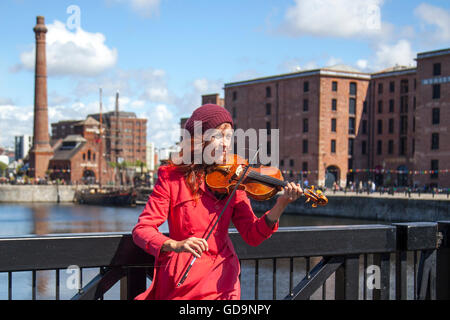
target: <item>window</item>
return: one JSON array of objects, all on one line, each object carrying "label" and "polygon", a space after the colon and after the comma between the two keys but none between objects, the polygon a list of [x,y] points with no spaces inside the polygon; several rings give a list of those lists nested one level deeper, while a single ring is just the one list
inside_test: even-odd
[{"label": "window", "polygon": [[308,169],[308,162],[303,162],[302,165],[303,177],[307,177],[306,176]]},{"label": "window", "polygon": [[267,104],[266,105],[266,115],[271,115],[271,104],[269,103]]},{"label": "window", "polygon": [[337,128],[336,128],[337,126],[337,122],[335,118],[331,119],[331,131],[333,132],[337,132]]},{"label": "window", "polygon": [[332,99],[332,111],[337,111],[337,99]]},{"label": "window", "polygon": [[382,128],[383,124],[381,119],[377,121],[377,132],[378,134],[382,134]]},{"label": "window", "polygon": [[266,98],[270,98],[271,96],[271,87],[266,87]]},{"label": "window", "polygon": [[309,92],[309,82],[307,81],[305,81],[303,85],[304,85],[304,90],[302,91],[306,92]]},{"label": "window", "polygon": [[441,75],[441,63],[437,63],[433,64],[433,76],[437,76]]},{"label": "window", "polygon": [[377,142],[377,154],[380,155],[382,154],[382,142],[383,141],[379,140]]},{"label": "window", "polygon": [[267,134],[270,135],[271,133],[271,122],[270,121],[266,122],[266,124]]},{"label": "window", "polygon": [[439,148],[439,134],[437,133],[432,133],[431,149],[434,150],[438,150]]},{"label": "window", "polygon": [[89,149],[88,151],[87,158],[89,162],[91,159],[91,152]]},{"label": "window", "polygon": [[392,118],[390,119],[389,120],[389,134],[393,134],[394,132],[394,119]]},{"label": "window", "polygon": [[87,160],[86,159],[86,155],[87,154],[83,153],[83,161]]},{"label": "window", "polygon": [[348,153],[349,155],[353,155],[354,153],[354,139],[349,139],[348,144]]},{"label": "window", "polygon": [[434,172],[431,172],[430,177],[430,178],[434,179],[438,178],[439,162],[438,160],[431,160],[431,170]]},{"label": "window", "polygon": [[363,120],[362,123],[362,134],[367,134],[367,120]]},{"label": "window", "polygon": [[355,118],[349,118],[349,134],[355,134]]},{"label": "window", "polygon": [[390,113],[394,113],[394,101],[395,100],[391,99],[389,101],[389,111]]},{"label": "window", "polygon": [[440,122],[440,109],[438,108],[433,108],[432,111],[432,123],[433,125],[441,123]]},{"label": "window", "polygon": [[232,96],[232,100],[235,101],[237,100],[237,92],[235,91],[233,91]]},{"label": "window", "polygon": [[308,119],[303,119],[303,133],[307,133],[309,130]]},{"label": "window", "polygon": [[353,82],[351,82],[350,85],[350,95],[356,95],[357,91],[357,84]]},{"label": "window", "polygon": [[292,159],[290,159],[290,167],[294,167],[294,160]]},{"label": "window", "polygon": [[407,116],[401,116],[400,121],[400,134],[407,134],[407,129],[408,125],[407,120]]},{"label": "window", "polygon": [[400,92],[401,94],[405,94],[409,92],[409,84],[408,79],[403,79],[402,81],[401,79],[400,86]]},{"label": "window", "polygon": [[414,156],[415,150],[415,139],[412,139],[412,153]]},{"label": "window", "polygon": [[389,85],[389,89],[390,93],[396,92],[395,91],[395,82],[393,81],[391,81]]},{"label": "window", "polygon": [[400,113],[407,113],[408,111],[408,96],[402,96],[400,99]]},{"label": "window", "polygon": [[407,141],[406,137],[401,137],[399,143],[400,141],[400,155],[406,155],[406,151]]},{"label": "window", "polygon": [[233,107],[232,109],[233,119],[236,119],[237,115],[236,107]]},{"label": "window", "polygon": [[356,99],[352,98],[350,98],[349,103],[349,114],[354,115],[356,114]]},{"label": "window", "polygon": [[308,140],[303,140],[303,153],[306,154],[308,153]]},{"label": "window", "polygon": [[380,115],[383,111],[383,102],[384,101],[380,100],[378,102],[378,112]]},{"label": "window", "polygon": [[[348,169],[353,169],[353,159],[348,159]],[[353,176],[353,173],[350,173],[350,176]],[[350,179],[353,180],[353,178]]]},{"label": "window", "polygon": [[338,90],[338,83],[337,81],[333,81],[332,84],[332,90],[333,92],[337,92]]},{"label": "window", "polygon": [[379,83],[378,86],[378,94],[382,94],[383,92],[383,83]]},{"label": "window", "polygon": [[362,141],[362,149],[361,151],[362,155],[366,155],[367,153],[367,143],[366,141]]},{"label": "window", "polygon": [[271,153],[271,142],[269,141],[267,141],[267,155],[269,155],[270,157]]},{"label": "window", "polygon": [[336,153],[336,140],[331,140],[331,153]]},{"label": "window", "polygon": [[309,101],[308,99],[304,99],[303,104],[303,111],[305,112],[309,111]]},{"label": "window", "polygon": [[281,159],[280,162],[280,166],[283,167],[284,165],[284,159]]},{"label": "window", "polygon": [[393,154],[394,146],[394,142],[393,140],[389,140],[388,143],[388,154]]},{"label": "window", "polygon": [[434,84],[432,87],[432,98],[435,99],[440,99],[440,84]]},{"label": "window", "polygon": [[363,104],[363,113],[366,114],[367,112],[367,101],[364,101]]}]

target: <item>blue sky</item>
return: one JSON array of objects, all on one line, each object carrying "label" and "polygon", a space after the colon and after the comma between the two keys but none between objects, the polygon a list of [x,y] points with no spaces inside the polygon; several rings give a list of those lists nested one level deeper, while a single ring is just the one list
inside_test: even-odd
[{"label": "blue sky", "polygon": [[[366,72],[378,70],[396,65],[413,65],[417,52],[448,48],[450,43],[450,1],[362,0],[239,0],[218,1],[194,0],[100,0],[94,1],[34,0],[1,0],[0,5],[2,16],[0,34],[3,41],[0,52],[0,145],[12,147],[14,135],[32,134],[34,76],[33,71],[34,27],[37,15],[44,15],[49,32],[47,36],[49,113],[50,122],[68,119],[82,119],[89,113],[98,112],[98,89],[103,88],[105,109],[113,109],[114,92],[120,91],[122,108],[149,119],[148,140],[155,142],[158,147],[166,147],[177,141],[179,118],[190,115],[193,110],[200,105],[202,93],[223,93],[223,83],[338,64],[346,64]],[[72,28],[74,10],[67,14],[67,9],[75,4],[79,10],[79,27]]]}]

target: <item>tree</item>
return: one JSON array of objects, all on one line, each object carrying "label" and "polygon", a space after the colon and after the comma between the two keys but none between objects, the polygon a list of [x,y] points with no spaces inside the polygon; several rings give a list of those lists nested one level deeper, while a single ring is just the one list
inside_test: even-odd
[{"label": "tree", "polygon": [[0,176],[4,176],[5,173],[8,167],[8,165],[0,161]]}]

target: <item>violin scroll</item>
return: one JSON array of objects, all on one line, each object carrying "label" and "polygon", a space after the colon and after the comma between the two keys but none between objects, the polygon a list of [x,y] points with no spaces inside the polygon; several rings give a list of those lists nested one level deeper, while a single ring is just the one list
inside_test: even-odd
[{"label": "violin scroll", "polygon": [[318,206],[325,206],[328,204],[328,200],[326,196],[323,194],[321,190],[315,190],[315,189],[314,185],[309,189],[305,189],[304,191],[304,195],[307,199],[305,203],[312,202],[312,207],[315,208]]}]

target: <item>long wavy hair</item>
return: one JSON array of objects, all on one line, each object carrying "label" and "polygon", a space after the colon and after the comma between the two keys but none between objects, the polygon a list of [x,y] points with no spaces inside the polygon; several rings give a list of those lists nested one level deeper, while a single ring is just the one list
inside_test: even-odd
[{"label": "long wavy hair", "polygon": [[[199,191],[200,186],[205,178],[206,175],[213,166],[213,165],[201,163],[202,164],[198,164],[194,163],[195,149],[200,147],[195,144],[194,138],[193,137],[183,141],[184,147],[191,145],[190,146],[190,154],[191,158],[188,164],[181,161],[174,162],[172,158],[169,160],[168,165],[174,167],[183,173],[188,187],[195,199],[197,201],[200,196]],[[208,145],[209,141],[202,141],[201,149],[203,155],[204,148]],[[183,148],[181,148],[181,151],[174,156],[180,159],[183,159]]]}]

